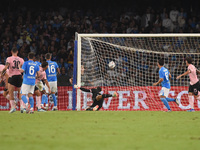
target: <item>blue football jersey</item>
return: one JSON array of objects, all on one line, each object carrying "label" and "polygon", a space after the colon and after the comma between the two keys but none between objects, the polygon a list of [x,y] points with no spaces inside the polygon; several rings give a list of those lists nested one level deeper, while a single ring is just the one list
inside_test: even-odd
[{"label": "blue football jersey", "polygon": [[48,69],[45,71],[46,73],[47,78],[48,82],[57,81],[57,68],[59,68],[57,63],[53,61],[47,61],[48,63]]},{"label": "blue football jersey", "polygon": [[168,70],[169,69],[164,68],[166,67],[161,67],[159,71],[159,78],[163,78],[163,81],[161,83],[162,87],[166,87],[166,88],[170,89],[170,85],[169,74],[170,74]]},{"label": "blue football jersey", "polygon": [[41,62],[35,61],[38,65],[39,66],[41,66]]},{"label": "blue football jersey", "polygon": [[23,71],[24,69],[23,84],[31,85],[35,85],[36,73],[38,70],[39,72],[39,67],[36,62],[32,61],[33,60],[29,60],[25,62],[24,63],[22,66]]}]

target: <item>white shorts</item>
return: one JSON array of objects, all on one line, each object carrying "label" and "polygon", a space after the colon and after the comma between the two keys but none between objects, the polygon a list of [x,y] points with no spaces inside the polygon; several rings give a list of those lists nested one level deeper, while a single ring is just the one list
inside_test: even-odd
[{"label": "white shorts", "polygon": [[[57,81],[52,81],[54,82],[49,82],[49,87],[50,85],[51,92],[57,92]],[[49,93],[49,89],[48,89],[47,85],[45,85],[45,89],[47,93]]]},{"label": "white shorts", "polygon": [[165,96],[167,98],[169,94],[170,89],[163,87],[162,86],[161,92],[160,90],[159,96]]},{"label": "white shorts", "polygon": [[39,81],[39,83],[38,81],[36,85],[39,90],[39,91],[43,91],[44,87],[44,85],[42,81]]},{"label": "white shorts", "polygon": [[21,88],[21,92],[19,93],[24,94],[30,94],[28,93],[34,94],[35,85],[32,85],[22,84]]}]

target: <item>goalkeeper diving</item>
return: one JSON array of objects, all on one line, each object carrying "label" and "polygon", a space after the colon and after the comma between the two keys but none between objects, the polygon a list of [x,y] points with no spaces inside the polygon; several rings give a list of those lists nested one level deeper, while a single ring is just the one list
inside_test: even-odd
[{"label": "goalkeeper diving", "polygon": [[103,104],[104,98],[112,97],[116,97],[118,96],[117,92],[114,92],[113,95],[109,94],[103,94],[99,93],[101,92],[101,87],[94,88],[90,89],[82,88],[84,87],[78,87],[77,85],[73,85],[75,86],[73,87],[81,90],[85,92],[89,92],[93,94],[92,95],[93,104],[87,108],[86,107],[86,111],[97,111],[101,109]]}]

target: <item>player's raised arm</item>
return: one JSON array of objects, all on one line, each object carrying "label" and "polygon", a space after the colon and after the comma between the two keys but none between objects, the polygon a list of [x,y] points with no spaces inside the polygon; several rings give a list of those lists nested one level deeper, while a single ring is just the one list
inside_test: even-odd
[{"label": "player's raised arm", "polygon": [[73,85],[75,86],[73,87],[81,90],[85,92],[91,92],[91,90],[89,89],[84,88],[80,87],[76,86],[78,85]]},{"label": "player's raised arm", "polygon": [[118,96],[117,92],[114,92],[112,96],[112,94],[104,94],[96,96],[96,100],[98,101],[105,98],[112,97],[118,97]]}]

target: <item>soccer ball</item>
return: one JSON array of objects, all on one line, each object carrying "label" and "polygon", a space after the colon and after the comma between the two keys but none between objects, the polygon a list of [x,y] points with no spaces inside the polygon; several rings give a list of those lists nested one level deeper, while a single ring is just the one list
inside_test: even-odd
[{"label": "soccer ball", "polygon": [[108,65],[109,67],[109,68],[113,69],[115,67],[115,63],[116,62],[112,61],[111,62],[110,61]]}]

